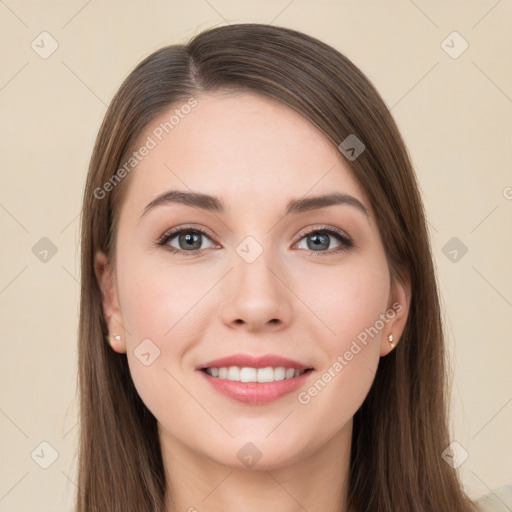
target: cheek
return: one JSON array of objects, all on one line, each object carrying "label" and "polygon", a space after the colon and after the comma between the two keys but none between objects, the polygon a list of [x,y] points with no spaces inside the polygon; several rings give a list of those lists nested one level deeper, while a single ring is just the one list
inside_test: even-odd
[{"label": "cheek", "polygon": [[[202,289],[197,289],[193,281],[173,272],[161,273],[155,268],[137,280],[134,275],[126,284],[126,293],[123,313],[130,330],[127,340],[127,356],[131,377],[138,394],[146,406],[161,423],[170,427],[174,434],[184,440],[190,436],[190,426],[196,424],[202,413],[189,391],[191,389],[192,367],[188,354],[200,340],[206,329],[205,323],[199,321],[198,314],[201,310],[199,301],[209,288],[203,283]],[[174,411],[181,411],[178,420]],[[148,358],[150,364],[146,365]]]},{"label": "cheek", "polygon": [[386,261],[376,258],[372,260],[354,260],[341,265],[323,269],[310,278],[297,282],[296,286],[300,286],[300,295],[311,311],[307,315],[316,316],[319,325],[324,324],[321,338],[325,345],[325,349],[330,353],[346,349],[352,340],[376,324],[381,314],[385,313],[386,308],[389,297],[390,284]]},{"label": "cheek", "polygon": [[171,339],[174,349],[179,350],[177,343],[182,337],[175,335],[182,330],[185,323],[190,329],[190,319],[198,314],[201,299],[213,285],[215,281],[205,279],[204,272],[190,270],[186,270],[182,267],[156,262],[147,256],[145,262],[142,257],[139,264],[132,259],[120,272],[120,297],[122,314],[125,325],[130,334],[128,338],[135,344],[145,338],[152,338],[164,349]]},{"label": "cheek", "polygon": [[314,288],[311,284],[301,292],[305,295],[308,289],[308,304],[320,319],[311,318],[317,322],[316,337],[318,352],[322,357],[321,367],[318,368],[317,379],[307,388],[301,391],[297,398],[302,417],[306,419],[313,410],[316,416],[315,424],[324,424],[326,438],[334,434],[339,427],[349,421],[364,401],[372,384],[380,358],[380,342],[385,324],[381,319],[385,315],[389,293],[388,266],[377,260],[374,265],[364,264],[341,266],[324,277],[317,275]]},{"label": "cheek", "polygon": [[132,253],[132,258],[119,264],[118,270],[119,294],[123,325],[126,331],[127,356],[132,378],[139,394],[148,407],[152,410],[158,409],[158,397],[163,396],[162,387],[170,396],[179,397],[183,394],[173,375],[180,379],[181,365],[188,364],[187,354],[191,347],[201,339],[201,332],[205,332],[205,326],[201,323],[200,318],[206,319],[208,315],[202,315],[202,306],[201,299],[212,286],[211,280],[205,280],[204,275],[199,272],[185,272],[178,267],[172,268],[168,265],[161,265],[152,261],[151,265],[146,264],[151,258],[137,260]]}]

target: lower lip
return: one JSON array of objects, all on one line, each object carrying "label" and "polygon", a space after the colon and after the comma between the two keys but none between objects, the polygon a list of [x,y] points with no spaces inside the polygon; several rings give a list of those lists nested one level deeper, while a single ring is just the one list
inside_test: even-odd
[{"label": "lower lip", "polygon": [[204,371],[198,370],[212,387],[217,391],[230,398],[243,403],[257,405],[269,403],[297,390],[301,387],[314,371],[313,369],[297,377],[272,382],[264,383],[251,382],[247,383],[236,381],[232,381],[211,376]]}]

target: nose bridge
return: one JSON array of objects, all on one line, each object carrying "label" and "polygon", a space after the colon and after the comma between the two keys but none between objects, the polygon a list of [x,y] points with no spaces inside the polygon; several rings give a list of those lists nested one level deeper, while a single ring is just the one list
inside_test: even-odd
[{"label": "nose bridge", "polygon": [[272,249],[268,244],[264,245],[251,236],[248,236],[237,246],[234,258],[235,288],[237,293],[242,293],[248,296],[261,296],[261,299],[267,299],[279,293],[278,287],[283,286],[276,277],[275,274],[278,265]]},{"label": "nose bridge", "polygon": [[257,241],[254,237],[248,236],[237,246],[233,258],[233,270],[227,291],[228,297],[223,311],[224,321],[228,323],[239,323],[244,322],[253,328],[260,327],[269,323],[288,323],[290,311],[290,298],[281,275],[280,266],[271,247]]}]

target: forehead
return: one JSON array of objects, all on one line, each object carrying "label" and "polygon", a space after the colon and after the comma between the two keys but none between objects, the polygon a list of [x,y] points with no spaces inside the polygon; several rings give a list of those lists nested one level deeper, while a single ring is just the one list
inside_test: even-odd
[{"label": "forehead", "polygon": [[157,195],[168,189],[191,190],[224,197],[228,204],[239,202],[241,207],[248,198],[259,200],[262,205],[278,201],[283,205],[289,198],[337,191],[352,194],[368,204],[363,190],[336,146],[310,122],[294,110],[275,100],[252,92],[221,91],[213,93],[202,93],[194,98],[196,102],[191,108],[184,108],[187,102],[174,105],[147,126],[136,147],[152,146],[134,170],[126,200],[139,210]]}]

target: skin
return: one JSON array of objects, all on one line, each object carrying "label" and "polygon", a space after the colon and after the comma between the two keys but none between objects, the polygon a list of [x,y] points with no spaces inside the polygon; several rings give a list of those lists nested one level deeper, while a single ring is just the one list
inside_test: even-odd
[{"label": "skin", "polygon": [[[157,419],[168,488],[167,511],[261,511],[271,503],[273,511],[345,511],[352,419],[368,393],[380,359],[392,350],[387,338],[392,333],[396,345],[404,328],[411,300],[409,283],[391,282],[383,246],[371,205],[340,151],[298,113],[275,101],[252,93],[227,91],[195,96],[199,103],[133,170],[120,216],[114,273],[103,253],[96,253],[96,272],[103,291],[103,306],[110,332],[122,336],[111,345],[118,353],[126,353],[133,381],[142,399]],[[235,353],[283,355],[316,369],[300,392],[308,388],[346,352],[359,334],[371,325],[397,301],[403,308],[362,349],[308,404],[300,404],[297,391],[266,405],[246,405],[214,391],[195,368],[201,363]],[[218,195],[229,209],[221,215],[182,204],[166,204],[141,215],[147,204],[169,188]],[[369,217],[350,205],[336,205],[298,214],[282,215],[289,199],[335,192],[356,196],[367,208]],[[197,256],[177,255],[156,244],[159,237],[171,228],[190,225],[207,231]],[[334,252],[341,244],[332,234],[318,252],[307,247],[308,236],[300,236],[304,228],[319,230],[326,226],[341,229],[355,244],[350,250]],[[147,337],[160,349],[160,355],[147,367],[134,354],[134,349]],[[250,264],[235,251],[247,236],[254,237],[264,252]],[[249,441],[257,447],[262,456],[253,467],[246,467],[236,455]],[[148,126],[139,139],[144,142],[156,127],[170,117],[167,112]],[[187,251],[177,235],[167,244]]]}]

